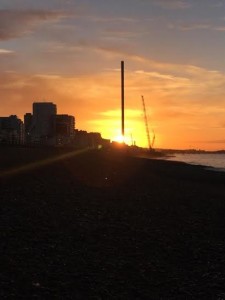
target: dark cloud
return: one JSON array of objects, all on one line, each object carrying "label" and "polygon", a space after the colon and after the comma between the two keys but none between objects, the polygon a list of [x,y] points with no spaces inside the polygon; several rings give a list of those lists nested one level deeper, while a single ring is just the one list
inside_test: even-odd
[{"label": "dark cloud", "polygon": [[29,33],[38,25],[43,22],[52,21],[68,16],[66,13],[58,11],[31,10],[0,10],[0,40],[6,40],[19,37]]}]

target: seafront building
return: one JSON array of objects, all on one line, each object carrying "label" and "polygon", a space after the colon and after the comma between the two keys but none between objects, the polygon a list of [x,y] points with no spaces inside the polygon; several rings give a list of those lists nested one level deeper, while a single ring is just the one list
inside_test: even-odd
[{"label": "seafront building", "polygon": [[15,115],[11,115],[8,117],[0,117],[0,143],[3,144],[23,144],[24,142],[24,126],[22,120],[21,120]]},{"label": "seafront building", "polygon": [[84,148],[89,147],[94,148],[103,147],[101,146],[107,147],[110,145],[110,141],[111,140],[102,138],[101,134],[97,132],[89,132],[82,130],[77,130],[76,128],[75,133],[75,145],[80,148]]},{"label": "seafront building", "polygon": [[32,141],[32,137],[31,135],[32,129],[33,115],[30,113],[26,113],[24,116],[24,126],[25,142],[27,143],[31,143]]},{"label": "seafront building", "polygon": [[88,133],[87,131],[81,130],[75,130],[75,140],[76,146],[77,144],[80,148],[93,147],[98,147],[99,144],[100,146],[102,142],[102,138],[100,133],[93,133],[95,132]]},{"label": "seafront building", "polygon": [[52,117],[56,115],[57,111],[57,109],[56,105],[51,102],[34,102],[33,105],[32,129],[32,137],[34,142],[39,143],[48,143],[53,136],[54,135],[53,130],[52,121]]},{"label": "seafront building", "polygon": [[97,148],[100,146],[107,146],[110,144],[110,140],[103,139],[100,133],[96,132],[90,132],[75,129],[75,117],[67,114],[57,114],[57,106],[51,102],[33,102],[33,109],[32,113],[26,113],[24,116],[24,123],[14,115],[7,117],[0,117],[0,143],[15,144],[37,145],[54,146],[71,146],[77,148],[85,148],[92,147]]},{"label": "seafront building", "polygon": [[75,129],[75,117],[71,115],[65,114],[57,114],[57,108],[55,104],[51,102],[33,102],[33,114],[27,112],[24,116],[25,132],[25,139],[27,144],[49,145],[54,146],[72,146],[78,148],[94,147],[105,146],[110,144],[110,140],[103,139],[100,133],[94,132],[87,133],[87,131]]},{"label": "seafront building", "polygon": [[27,112],[24,116],[25,136],[25,140],[27,144],[40,144],[47,145],[54,144],[53,139],[54,141],[54,138],[53,117],[56,116],[57,111],[57,107],[54,103],[50,102],[34,102],[33,105],[33,114]]},{"label": "seafront building", "polygon": [[54,142],[57,145],[65,145],[72,144],[74,143],[75,131],[75,118],[76,117],[65,114],[58,114],[60,115],[56,115],[52,116],[51,123],[52,123],[53,135],[55,139]]}]

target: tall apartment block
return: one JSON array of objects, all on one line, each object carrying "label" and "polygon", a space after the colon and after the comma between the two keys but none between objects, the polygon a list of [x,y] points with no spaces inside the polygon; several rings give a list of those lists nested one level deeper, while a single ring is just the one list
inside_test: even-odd
[{"label": "tall apartment block", "polygon": [[[56,105],[50,102],[34,102],[33,105],[33,112],[31,129],[31,133],[33,142],[42,143],[46,143],[46,141],[52,138],[54,133],[53,130],[52,121],[52,117],[56,115],[57,111],[57,109]],[[28,115],[27,118],[29,119]]]},{"label": "tall apartment block", "polygon": [[50,141],[53,136],[54,132],[53,133],[52,117],[56,115],[57,109],[56,105],[51,102],[34,102],[33,105],[33,114],[27,112],[24,116],[25,138],[25,143],[49,144]]},{"label": "tall apartment block", "polygon": [[49,145],[70,145],[74,143],[75,125],[75,117],[70,115],[64,114],[57,114],[57,108],[55,104],[51,102],[33,102],[33,114],[27,112],[24,116],[25,132],[25,137],[26,143]]}]

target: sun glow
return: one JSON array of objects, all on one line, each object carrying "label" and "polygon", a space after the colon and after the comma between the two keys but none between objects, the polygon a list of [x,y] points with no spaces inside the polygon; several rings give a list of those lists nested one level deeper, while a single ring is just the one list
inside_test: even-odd
[{"label": "sun glow", "polygon": [[132,143],[131,138],[129,138],[126,136],[120,135],[118,135],[113,138],[112,139],[113,142],[117,142],[122,144],[123,143],[128,144],[126,145],[131,145]]},{"label": "sun glow", "polygon": [[113,138],[112,137],[112,141],[114,141],[120,143],[125,143],[125,137],[123,135],[119,135],[117,136]]}]

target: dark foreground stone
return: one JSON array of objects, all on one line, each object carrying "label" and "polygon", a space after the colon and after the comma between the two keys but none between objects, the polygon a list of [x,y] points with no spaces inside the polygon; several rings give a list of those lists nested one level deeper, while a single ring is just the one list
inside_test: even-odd
[{"label": "dark foreground stone", "polygon": [[[61,149],[42,149],[2,148],[0,152],[0,167],[2,171],[0,179],[1,227],[1,240],[0,299],[225,299],[225,173],[218,173],[205,170],[201,167],[166,161],[131,158],[125,154],[117,152],[89,152],[54,161],[54,157],[65,154]],[[38,168],[37,160],[42,162]]]}]

